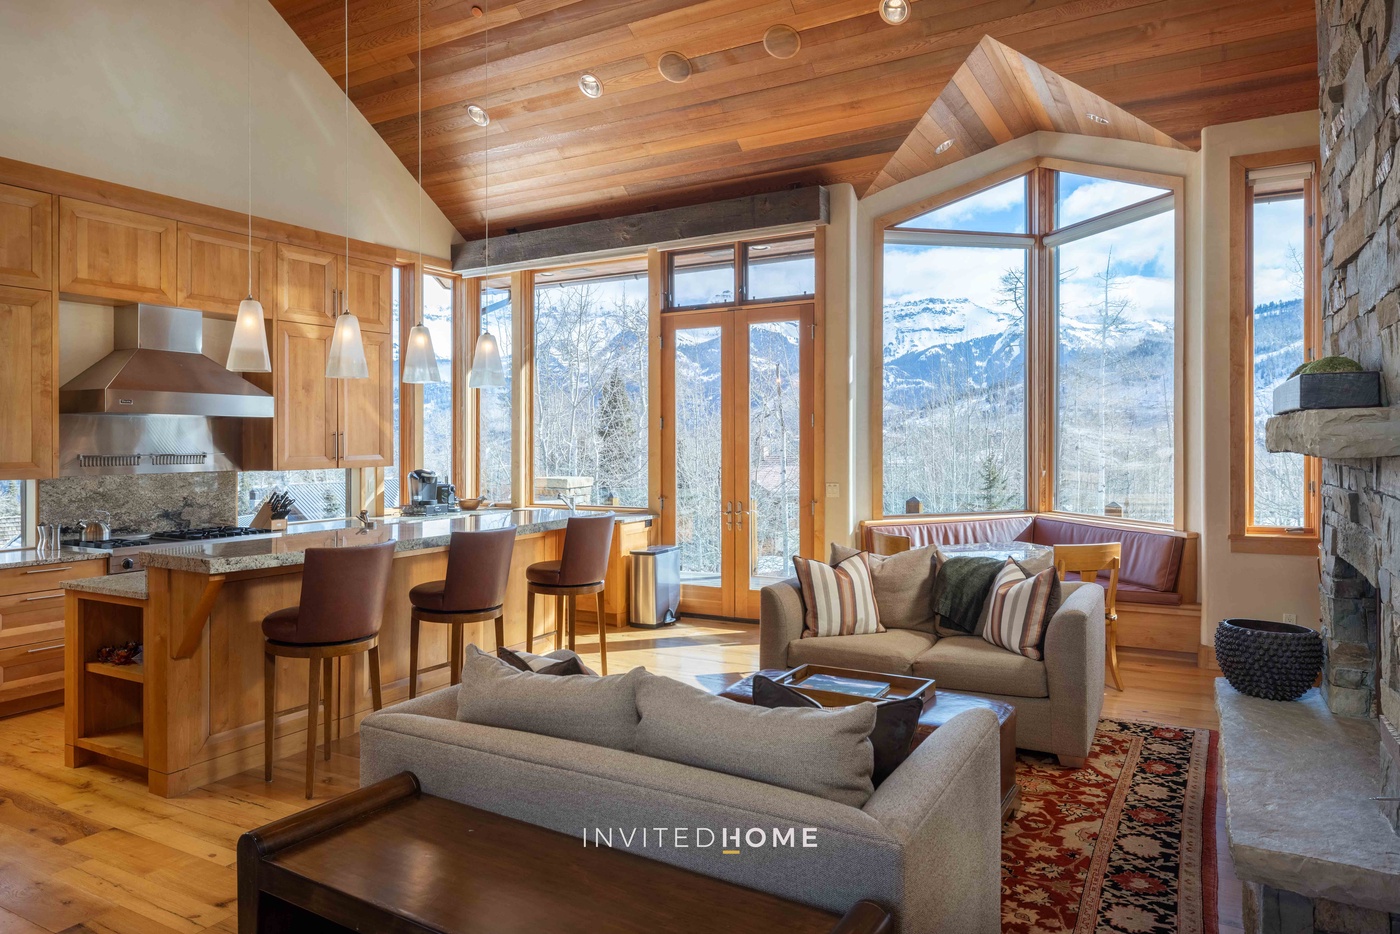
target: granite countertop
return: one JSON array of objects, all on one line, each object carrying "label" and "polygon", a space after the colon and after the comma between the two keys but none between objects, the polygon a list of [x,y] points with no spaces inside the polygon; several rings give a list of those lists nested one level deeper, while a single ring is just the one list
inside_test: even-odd
[{"label": "granite countertop", "polygon": [[63,589],[87,593],[124,597],[143,601],[149,597],[146,572],[136,572],[92,577],[62,582]]},{"label": "granite countertop", "polygon": [[48,566],[94,560],[106,560],[103,556],[90,553],[85,553],[63,548],[55,552],[46,552],[41,555],[37,549],[23,549],[0,552],[0,570],[30,567]]},{"label": "granite countertop", "polygon": [[[377,520],[375,529],[362,530],[355,521],[340,521],[302,524],[276,536],[163,546],[144,551],[141,557],[147,567],[207,574],[226,574],[303,564],[306,548],[347,547],[393,541],[398,552],[446,549],[452,532],[496,529],[514,525],[520,536],[564,529],[570,514],[567,510],[544,508],[482,510],[453,517],[412,518],[394,517]],[[656,519],[653,513],[627,513],[618,515],[619,521],[629,523]]]}]

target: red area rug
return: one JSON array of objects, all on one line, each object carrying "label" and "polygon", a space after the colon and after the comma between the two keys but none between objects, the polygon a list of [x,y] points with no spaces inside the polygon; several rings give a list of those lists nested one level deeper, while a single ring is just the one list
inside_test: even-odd
[{"label": "red area rug", "polygon": [[1022,808],[1005,826],[1003,838],[1003,934],[1066,932],[1077,934],[1217,934],[1215,825],[1216,737],[1211,731],[1173,728],[1134,722],[1101,720],[1091,755],[1082,769],[1062,769],[1054,759],[1023,752],[1018,759],[1017,778],[1022,794]]}]

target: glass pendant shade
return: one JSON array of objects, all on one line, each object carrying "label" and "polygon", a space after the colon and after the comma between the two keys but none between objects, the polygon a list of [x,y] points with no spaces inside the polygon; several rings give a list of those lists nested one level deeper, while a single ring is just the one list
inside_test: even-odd
[{"label": "glass pendant shade", "polygon": [[262,373],[271,372],[269,349],[264,323],[264,310],[259,302],[250,297],[240,302],[226,364],[228,371]]},{"label": "glass pendant shade", "polygon": [[488,332],[482,332],[477,340],[471,368],[468,378],[468,386],[472,388],[482,388],[503,387],[506,382],[498,343],[493,335]]},{"label": "glass pendant shade", "polygon": [[336,379],[359,379],[368,378],[368,370],[360,327],[356,316],[347,312],[336,318],[326,370],[326,377]]},{"label": "glass pendant shade", "polygon": [[407,340],[407,347],[404,358],[402,382],[415,384],[432,383],[441,381],[431,335],[427,327],[421,324],[411,327]]}]

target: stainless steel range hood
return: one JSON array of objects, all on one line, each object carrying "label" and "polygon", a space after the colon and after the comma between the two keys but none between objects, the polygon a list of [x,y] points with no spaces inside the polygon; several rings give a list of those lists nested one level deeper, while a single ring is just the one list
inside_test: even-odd
[{"label": "stainless steel range hood", "polygon": [[114,324],[115,351],[61,387],[58,397],[61,414],[148,415],[188,415],[214,417],[271,418],[274,414],[274,397],[202,354],[203,315],[196,310],[146,304],[116,306]]}]

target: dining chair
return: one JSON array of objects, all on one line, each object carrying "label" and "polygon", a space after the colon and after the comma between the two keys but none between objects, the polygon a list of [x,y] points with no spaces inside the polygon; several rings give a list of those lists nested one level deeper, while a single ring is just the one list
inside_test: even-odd
[{"label": "dining chair", "polygon": [[896,534],[873,531],[871,536],[872,546],[871,553],[882,556],[896,555],[911,550],[911,540],[908,536]]},{"label": "dining chair", "polygon": [[1116,597],[1121,559],[1121,542],[1096,544],[1060,544],[1054,546],[1054,559],[1056,570],[1062,581],[1069,572],[1078,573],[1080,581],[1101,583],[1100,576],[1107,572],[1105,591],[1106,660],[1115,688],[1122,692],[1123,686],[1117,658]]}]

